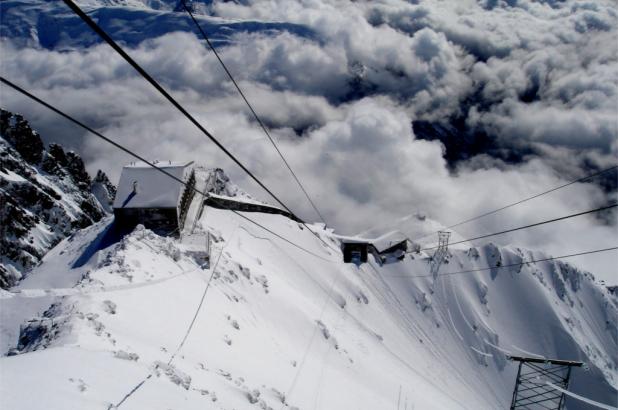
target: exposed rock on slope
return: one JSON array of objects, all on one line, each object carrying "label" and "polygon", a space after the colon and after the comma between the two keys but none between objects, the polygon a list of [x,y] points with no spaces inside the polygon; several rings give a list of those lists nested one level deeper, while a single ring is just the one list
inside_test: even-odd
[{"label": "exposed rock on slope", "polygon": [[[49,249],[76,230],[86,227],[99,220],[105,215],[105,211],[91,192],[91,179],[85,169],[83,161],[75,152],[66,152],[59,144],[51,144],[47,150],[39,136],[22,116],[2,110],[0,116],[0,224],[0,287],[7,288],[15,284],[30,269],[35,265]],[[102,172],[94,181],[98,184],[112,186]]]}]

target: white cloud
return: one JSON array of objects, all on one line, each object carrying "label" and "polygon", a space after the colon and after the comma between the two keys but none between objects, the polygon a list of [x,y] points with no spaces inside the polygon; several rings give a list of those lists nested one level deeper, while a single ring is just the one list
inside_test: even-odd
[{"label": "white cloud", "polygon": [[[539,192],[583,175],[590,166],[606,167],[614,163],[617,152],[618,57],[610,39],[616,35],[616,14],[606,1],[594,3],[513,1],[480,3],[469,0],[453,3],[427,1],[420,5],[394,0],[375,2],[335,2],[315,1],[215,2],[210,9],[226,18],[279,20],[307,26],[316,33],[316,38],[301,37],[288,32],[236,33],[220,52],[258,112],[271,127],[273,136],[331,224],[342,232],[357,232],[420,210],[447,225]],[[193,159],[206,165],[223,167],[242,185],[257,194],[258,189],[106,45],[65,51],[19,48],[6,41],[2,42],[2,74],[149,158]],[[312,218],[312,211],[211,54],[192,34],[174,33],[147,40],[128,51],[252,170],[303,215]],[[463,114],[469,127],[492,134],[501,148],[522,151],[522,162],[512,165],[483,154],[449,169],[440,142],[416,139],[410,126],[414,119],[437,121]],[[465,237],[589,209],[617,196],[591,184],[579,184],[460,229]],[[115,177],[128,157],[3,88],[2,106],[25,114],[47,139],[62,142],[82,152],[92,172],[101,167]],[[616,245],[616,224],[583,217],[495,239],[560,254]],[[614,259],[610,256],[582,259],[582,265],[611,279]]]}]

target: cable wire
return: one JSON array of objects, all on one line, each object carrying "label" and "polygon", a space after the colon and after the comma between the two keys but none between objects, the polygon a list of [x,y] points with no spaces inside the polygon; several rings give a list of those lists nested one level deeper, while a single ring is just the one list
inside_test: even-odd
[{"label": "cable wire", "polygon": [[[476,216],[457,223],[446,227],[440,230],[450,229],[482,218],[499,212],[506,209],[520,204],[558,190],[576,183],[584,181],[605,173],[617,169],[618,165],[613,166],[564,184],[515,202],[496,209]],[[417,241],[433,235],[439,231],[436,231],[413,240]]]},{"label": "cable wire", "polygon": [[[167,366],[170,366],[186,342],[192,330],[205,300],[206,296],[222,255],[225,249],[231,242],[238,228],[238,224],[220,251],[216,261],[211,271],[211,275],[207,281],[206,285],[188,328],[186,330],[181,341],[167,363]],[[123,403],[146,383],[154,374],[159,365],[156,365],[145,378],[132,389],[115,405],[110,405],[107,409],[118,409]]]},{"label": "cable wire", "polygon": [[179,103],[151,76],[120,47],[104,30],[87,15],[71,0],[61,0],[76,14],[98,35],[106,42],[146,80],[191,122],[220,149],[249,176],[273,198],[291,214],[302,221],[268,188],[228,150],[207,130]]},{"label": "cable wire", "polygon": [[[208,193],[203,192],[193,186],[188,185],[187,183],[161,168],[151,163],[140,155],[117,143],[78,120],[56,108],[50,104],[37,97],[15,84],[0,75],[0,82],[10,87],[68,120],[133,157],[145,163],[152,168],[162,173],[188,188],[205,197],[209,197]],[[233,209],[228,209],[233,213],[299,249],[318,258],[330,262],[334,261],[325,258],[280,235],[259,223]],[[307,229],[315,235],[318,235],[309,228]]]},{"label": "cable wire", "polygon": [[[568,215],[561,217],[539,222],[523,226],[502,231],[494,233],[484,235],[455,242],[449,244],[448,246],[462,243],[476,240],[499,235],[533,227],[555,222],[591,213],[598,212],[616,207],[618,204],[615,203],[610,205],[590,210]],[[440,246],[431,247],[420,249],[420,251],[435,249]],[[412,253],[417,251],[410,251],[407,253]]]},{"label": "cable wire", "polygon": [[249,109],[257,122],[280,157],[287,168],[290,172],[321,221],[326,225],[326,221],[311,198],[299,179],[287,161],[262,121],[248,100],[226,65],[223,61],[216,49],[203,29],[191,11],[187,6],[185,0],[181,0],[181,3],[184,9],[189,15],[194,24],[219,62],[222,67]]},{"label": "cable wire", "polygon": [[239,225],[237,225],[226,243],[221,249],[218,256],[206,285],[199,303],[196,309],[192,319],[184,335],[182,340],[178,346],[176,350],[169,359],[168,364],[169,366],[171,364],[186,342],[191,332],[199,314],[204,302],[212,280],[215,275],[219,262],[224,251],[231,242],[236,233],[238,229]]},{"label": "cable wire", "polygon": [[[511,264],[482,268],[452,272],[438,273],[438,276],[453,275],[476,272],[494,269],[499,269],[520,266],[530,263],[542,262],[579,256],[590,254],[612,251],[613,250],[618,250],[618,246],[607,248],[594,250],[559,256],[539,259],[534,259]],[[433,274],[426,274],[422,275],[388,275],[385,277],[408,277],[412,278],[427,277],[433,277]]]},{"label": "cable wire", "polygon": [[573,393],[554,384],[546,380],[546,385],[563,394],[571,397],[575,399],[596,407],[607,410],[618,410],[618,407],[595,401],[586,397]]},{"label": "cable wire", "polygon": [[246,173],[255,181],[273,198],[296,219],[302,224],[325,246],[337,251],[320,237],[320,235],[310,229],[304,221],[295,215],[293,211],[288,207],[271,191],[252,173],[208,131],[180,104],[152,77],[136,62],[99,26],[88,16],[71,0],[63,0],[84,22],[113,48],[117,52],[145,79],[152,85],[173,105],[213,142]]}]

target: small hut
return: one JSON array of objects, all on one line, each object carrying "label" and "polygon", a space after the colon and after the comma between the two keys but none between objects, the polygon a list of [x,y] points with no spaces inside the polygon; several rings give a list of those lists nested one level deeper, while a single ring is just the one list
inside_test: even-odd
[{"label": "small hut", "polygon": [[409,239],[402,233],[398,231],[393,231],[374,239],[370,239],[352,236],[347,236],[335,235],[341,242],[341,247],[345,263],[352,263],[359,264],[367,262],[368,254],[373,254],[376,261],[382,264],[402,260],[408,250],[408,245]]},{"label": "small hut", "polygon": [[122,227],[129,227],[141,224],[150,229],[164,233],[171,233],[181,231],[187,211],[194,193],[195,175],[192,162],[155,161],[153,164],[187,184],[184,185],[166,175],[160,171],[143,162],[132,163],[124,167],[121,174],[113,207],[116,223]]}]

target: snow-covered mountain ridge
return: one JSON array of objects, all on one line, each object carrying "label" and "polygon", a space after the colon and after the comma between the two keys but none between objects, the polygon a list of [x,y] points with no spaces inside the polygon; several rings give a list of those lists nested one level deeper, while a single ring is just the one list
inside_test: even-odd
[{"label": "snow-covered mountain ridge", "polygon": [[2,205],[0,216],[0,287],[5,288],[12,286],[43,257],[46,252],[68,235],[101,219],[105,214],[105,208],[115,189],[101,170],[92,182],[80,156],[71,151],[66,152],[59,144],[52,144],[46,149],[40,137],[22,116],[2,110],[0,121],[0,201]]},{"label": "snow-covered mountain ridge", "polygon": [[[9,39],[16,44],[59,50],[88,47],[101,42],[63,2],[31,1],[12,0],[0,3],[0,38]],[[179,1],[98,1],[80,2],[80,5],[90,11],[94,19],[115,39],[130,45],[137,45],[143,41],[177,31],[193,32],[194,28],[188,19]],[[192,7],[200,20],[200,23],[215,44],[224,44],[229,42],[231,36],[239,32],[272,34],[286,31],[302,37],[313,37],[313,32],[310,28],[300,25],[286,22],[238,21],[213,17],[203,17],[207,6],[199,2],[186,2],[193,3]]]},{"label": "snow-covered mountain ridge", "polygon": [[[245,215],[304,248],[295,247],[228,211],[207,207],[194,228],[210,232],[213,239],[211,266],[201,266],[183,247],[182,239],[158,236],[141,227],[122,238],[108,238],[110,219],[106,219],[67,238],[44,257],[41,264],[15,288],[1,296],[3,352],[0,394],[9,408],[40,408],[44,396],[46,409],[91,408],[164,409],[170,408],[265,409],[396,409],[398,401],[419,409],[442,408],[496,409],[509,407],[517,367],[505,358],[510,354],[585,361],[586,368],[574,370],[570,391],[615,406],[618,381],[617,324],[618,300],[588,274],[565,262],[550,261],[458,275],[430,276],[428,255],[419,252],[401,262],[381,266],[373,261],[358,267],[342,263],[337,240],[321,224],[309,227],[330,246],[325,246],[307,228],[283,216],[251,213]],[[511,264],[544,256],[537,252],[488,244],[452,248],[441,273]],[[568,409],[588,408],[584,403],[568,399]]]}]

